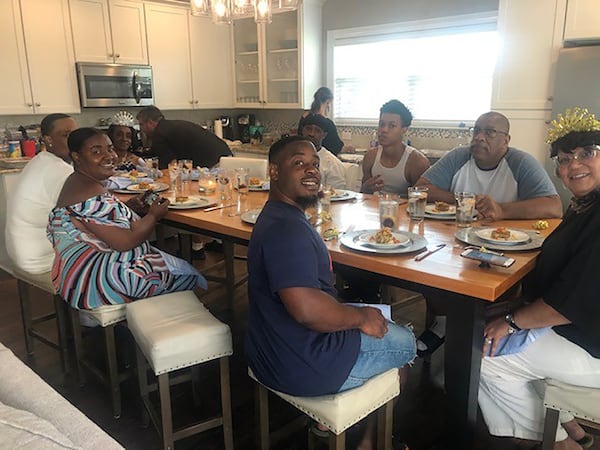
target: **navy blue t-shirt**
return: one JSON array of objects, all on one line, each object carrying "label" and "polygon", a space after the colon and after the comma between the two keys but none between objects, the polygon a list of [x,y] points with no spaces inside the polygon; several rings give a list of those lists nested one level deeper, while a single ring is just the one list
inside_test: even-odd
[{"label": "navy blue t-shirt", "polygon": [[260,381],[271,388],[291,395],[306,396],[322,395],[337,392],[346,379],[356,360],[360,349],[360,333],[358,329],[328,333],[317,332],[298,323],[287,311],[277,291],[292,287],[309,287],[322,290],[334,296],[333,276],[329,254],[321,238],[310,224],[301,210],[287,203],[268,201],[254,226],[248,249],[248,262],[249,320],[246,341],[246,354],[250,367]]}]

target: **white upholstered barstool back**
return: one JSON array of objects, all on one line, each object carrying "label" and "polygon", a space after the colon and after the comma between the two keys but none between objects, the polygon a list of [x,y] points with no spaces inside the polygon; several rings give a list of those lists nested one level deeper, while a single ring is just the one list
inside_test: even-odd
[{"label": "white upholstered barstool back", "polygon": [[267,179],[268,162],[266,159],[258,158],[232,157],[221,157],[219,164],[219,167],[227,169],[245,168],[249,169],[249,176],[259,178],[263,180]]}]

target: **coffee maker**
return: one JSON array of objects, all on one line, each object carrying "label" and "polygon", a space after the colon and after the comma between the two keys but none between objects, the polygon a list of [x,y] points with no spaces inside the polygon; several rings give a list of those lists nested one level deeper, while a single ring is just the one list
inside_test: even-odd
[{"label": "coffee maker", "polygon": [[239,138],[242,143],[250,143],[250,126],[255,124],[255,118],[254,114],[242,114],[237,116],[237,126],[238,130]]},{"label": "coffee maker", "polygon": [[222,127],[223,138],[232,141],[234,140],[234,137],[233,124],[230,116],[220,116],[220,119]]}]

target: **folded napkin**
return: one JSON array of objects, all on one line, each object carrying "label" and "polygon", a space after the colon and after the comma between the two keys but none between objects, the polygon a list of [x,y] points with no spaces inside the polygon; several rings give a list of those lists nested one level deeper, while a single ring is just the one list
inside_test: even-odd
[{"label": "folded napkin", "polygon": [[142,182],[152,183],[153,179],[148,177],[136,178],[134,179],[130,177],[118,176],[111,176],[107,181],[105,186],[109,189],[125,189],[130,185],[135,183],[136,184]]}]

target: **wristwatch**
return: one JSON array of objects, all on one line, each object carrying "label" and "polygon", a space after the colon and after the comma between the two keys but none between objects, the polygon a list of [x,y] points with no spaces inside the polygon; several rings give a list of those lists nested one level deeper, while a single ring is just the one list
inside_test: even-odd
[{"label": "wristwatch", "polygon": [[509,326],[509,334],[512,334],[517,331],[521,331],[521,328],[515,323],[513,314],[509,312],[509,313],[505,315],[504,319],[505,321]]}]

